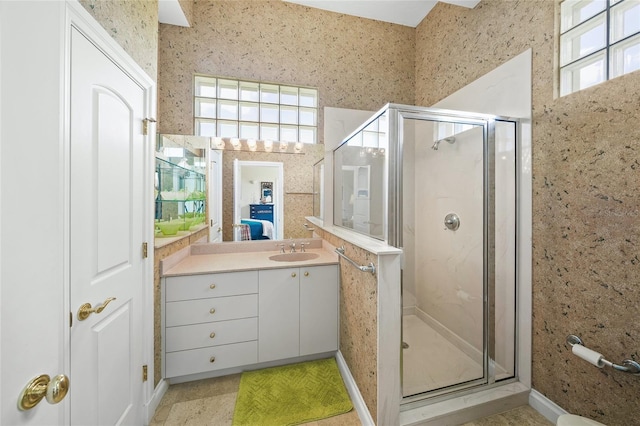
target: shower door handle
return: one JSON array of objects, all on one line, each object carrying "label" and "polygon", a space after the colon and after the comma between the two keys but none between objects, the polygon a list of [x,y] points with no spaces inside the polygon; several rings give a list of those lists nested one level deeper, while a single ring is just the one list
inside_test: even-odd
[{"label": "shower door handle", "polygon": [[452,230],[454,231],[458,229],[460,225],[460,220],[458,216],[454,213],[450,213],[445,216],[444,222],[445,226],[445,230]]}]

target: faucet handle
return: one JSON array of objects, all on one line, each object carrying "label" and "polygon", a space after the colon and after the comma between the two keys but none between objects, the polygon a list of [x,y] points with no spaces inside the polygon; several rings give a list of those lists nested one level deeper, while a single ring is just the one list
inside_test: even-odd
[{"label": "faucet handle", "polygon": [[280,247],[281,253],[285,253],[285,244],[283,243],[279,243],[281,244],[276,244],[276,247]]},{"label": "faucet handle", "polygon": [[311,243],[307,242],[301,242],[300,244],[301,248],[300,250],[301,252],[305,252],[305,246],[307,246]]}]

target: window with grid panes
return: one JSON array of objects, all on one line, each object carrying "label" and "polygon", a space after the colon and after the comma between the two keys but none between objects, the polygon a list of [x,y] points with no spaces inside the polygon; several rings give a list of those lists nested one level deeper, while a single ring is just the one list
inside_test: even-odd
[{"label": "window with grid panes", "polygon": [[311,143],[317,143],[318,97],[318,90],[314,88],[241,80],[219,77],[196,75],[194,79],[194,126],[196,135],[232,138]]},{"label": "window with grid panes", "polygon": [[564,0],[560,5],[560,94],[563,96],[586,88],[602,82],[640,69],[640,0]]}]

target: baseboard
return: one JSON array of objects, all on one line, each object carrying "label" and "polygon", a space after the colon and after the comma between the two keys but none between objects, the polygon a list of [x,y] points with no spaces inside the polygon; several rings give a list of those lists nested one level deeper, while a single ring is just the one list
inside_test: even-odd
[{"label": "baseboard", "polygon": [[149,402],[145,406],[145,414],[146,418],[145,421],[145,425],[149,425],[164,395],[168,389],[169,385],[167,381],[162,378],[154,390],[154,391]]},{"label": "baseboard", "polygon": [[555,425],[559,416],[567,413],[567,411],[562,408],[549,399],[539,392],[534,389],[532,389],[529,396],[529,405],[533,408],[544,417]]},{"label": "baseboard", "polygon": [[404,307],[403,305],[403,316],[413,315],[417,315],[416,312],[416,307],[414,306]]},{"label": "baseboard", "polygon": [[363,426],[375,426],[375,422],[374,422],[364,400],[352,375],[340,351],[338,351],[335,356],[340,372],[345,383],[345,386],[349,394],[355,409]]}]

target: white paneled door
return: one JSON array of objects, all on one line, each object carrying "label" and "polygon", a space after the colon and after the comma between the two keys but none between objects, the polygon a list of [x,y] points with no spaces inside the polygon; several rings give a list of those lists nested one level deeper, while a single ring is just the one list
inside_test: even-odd
[{"label": "white paneled door", "polygon": [[[118,66],[74,27],[71,34],[70,155],[70,304],[73,318],[70,334],[71,423],[81,425],[142,424],[143,381],[142,376],[143,352],[142,324],[144,265],[142,245],[144,241],[144,180],[145,142],[142,130],[145,96],[144,90]],[[81,312],[83,304],[88,310],[86,319]]]}]

